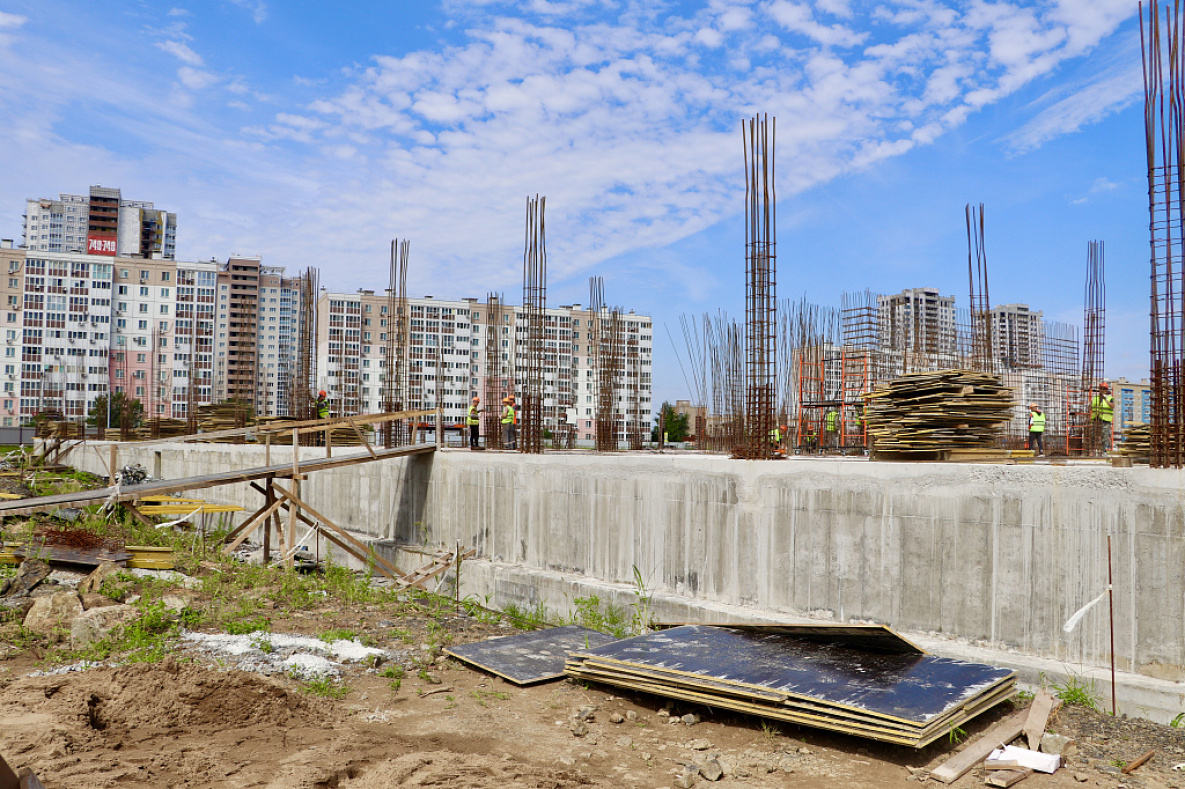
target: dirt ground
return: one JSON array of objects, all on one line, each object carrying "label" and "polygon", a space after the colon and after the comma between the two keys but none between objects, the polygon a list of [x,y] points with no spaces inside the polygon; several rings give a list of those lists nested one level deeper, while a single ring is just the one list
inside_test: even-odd
[{"label": "dirt ground", "polygon": [[[911,787],[930,782],[925,775],[958,748],[945,739],[919,751],[685,705],[669,705],[662,699],[562,681],[521,688],[438,655],[440,645],[478,640],[515,631],[461,612],[442,614],[439,600],[431,607],[338,602],[309,610],[271,612],[271,632],[310,634],[346,627],[392,656],[388,665],[349,664],[342,679],[342,699],[317,695],[299,680],[286,675],[266,676],[227,667],[227,661],[180,647],[157,661],[30,676],[54,668],[44,644],[12,644],[0,667],[0,751],[14,767],[30,766],[50,789],[114,787],[341,787],[348,789],[391,787],[528,787],[548,789],[575,787],[671,787],[689,765],[702,766],[715,757],[724,771],[720,787]],[[1049,729],[1078,739],[1077,749],[1057,774],[1031,776],[1022,787],[1185,787],[1185,774],[1171,769],[1185,760],[1185,731],[1106,715],[1069,705],[1052,722]],[[1119,768],[1153,746],[1158,754],[1132,776],[1119,776]],[[1013,709],[1006,704],[967,727],[970,737]],[[583,708],[593,708],[583,736],[573,735],[572,716]],[[397,690],[382,672],[399,663],[408,668]],[[983,786],[983,773],[975,769],[954,786]],[[693,725],[670,721],[690,712],[702,719]],[[192,605],[205,604],[198,592]]]}]

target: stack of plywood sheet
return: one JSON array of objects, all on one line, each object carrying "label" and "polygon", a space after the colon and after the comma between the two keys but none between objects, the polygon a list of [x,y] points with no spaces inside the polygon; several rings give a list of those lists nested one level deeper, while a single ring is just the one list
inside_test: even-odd
[{"label": "stack of plywood sheet", "polygon": [[732,626],[686,625],[571,653],[564,669],[569,676],[700,704],[920,748],[1014,695],[1016,673],[992,666],[934,657],[882,626]]},{"label": "stack of plywood sheet", "polygon": [[1131,425],[1122,431],[1122,440],[1118,447],[1118,451],[1121,456],[1131,458],[1135,461],[1147,462],[1150,458],[1151,424]]},{"label": "stack of plywood sheet", "polygon": [[1002,385],[998,376],[982,372],[952,369],[908,374],[896,379],[866,395],[868,428],[874,458],[897,459],[940,459],[947,453],[995,447],[999,426],[1011,419],[1014,405],[1012,390]]}]

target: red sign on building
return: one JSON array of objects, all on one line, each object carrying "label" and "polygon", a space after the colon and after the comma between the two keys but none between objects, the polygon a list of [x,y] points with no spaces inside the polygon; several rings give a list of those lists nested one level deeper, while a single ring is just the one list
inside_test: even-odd
[{"label": "red sign on building", "polygon": [[117,256],[117,241],[115,237],[108,237],[102,236],[88,235],[87,253],[96,255]]}]

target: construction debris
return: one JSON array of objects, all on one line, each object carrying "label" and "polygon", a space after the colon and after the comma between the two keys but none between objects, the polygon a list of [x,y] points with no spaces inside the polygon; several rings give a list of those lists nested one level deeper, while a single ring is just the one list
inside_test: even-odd
[{"label": "construction debris", "polygon": [[993,448],[998,427],[1010,419],[1013,405],[1012,391],[1002,385],[998,376],[974,371],[952,369],[906,374],[869,393],[867,415],[874,459],[944,459],[949,452]]},{"label": "construction debris", "polygon": [[570,652],[603,645],[618,639],[603,633],[579,626],[571,625],[508,636],[446,648],[445,654],[519,685],[528,685],[563,678],[565,660]]},{"label": "construction debris", "polygon": [[794,635],[794,626],[753,629],[689,625],[574,652],[566,663],[566,674],[579,679],[643,691],[663,696],[918,748],[922,747],[1013,695],[1016,673],[1004,669],[931,656],[904,640],[879,651],[849,640],[841,630],[828,639],[814,625],[801,637]]}]

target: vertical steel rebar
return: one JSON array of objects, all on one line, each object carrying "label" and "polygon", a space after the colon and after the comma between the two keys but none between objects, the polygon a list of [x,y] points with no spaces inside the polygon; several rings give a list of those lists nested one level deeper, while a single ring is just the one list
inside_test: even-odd
[{"label": "vertical steel rebar", "polygon": [[777,361],[776,244],[776,192],[774,184],[775,172],[776,120],[758,116],[743,124],[746,173],[746,307],[744,345],[745,357],[742,434],[734,447],[735,456],[756,459],[773,457],[775,448],[770,439],[775,423]]},{"label": "vertical steel rebar", "polygon": [[983,372],[995,372],[995,344],[993,340],[993,328],[989,290],[985,238],[985,211],[982,203],[976,208],[968,203],[965,208],[968,243],[968,262],[971,329],[971,368]]},{"label": "vertical steel rebar", "polygon": [[1150,460],[1152,467],[1182,467],[1185,463],[1185,386],[1183,359],[1185,352],[1185,272],[1182,268],[1181,249],[1184,236],[1182,201],[1185,196],[1185,53],[1181,46],[1182,8],[1180,2],[1164,5],[1162,26],[1161,3],[1154,0],[1139,5],[1145,98],[1144,102],[1150,224],[1151,293],[1150,298],[1150,366],[1151,400]]},{"label": "vertical steel rebar", "polygon": [[545,232],[545,211],[546,197],[527,198],[523,272],[523,310],[526,324],[524,328],[525,352],[525,375],[522,381],[522,416],[519,427],[518,447],[521,452],[534,454],[541,453],[543,448],[544,364],[546,325],[546,290],[547,262]]}]

